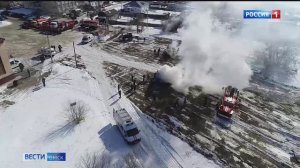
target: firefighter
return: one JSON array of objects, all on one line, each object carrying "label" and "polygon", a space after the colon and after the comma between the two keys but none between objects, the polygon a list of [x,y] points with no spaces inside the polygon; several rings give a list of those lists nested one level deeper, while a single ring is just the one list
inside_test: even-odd
[{"label": "firefighter", "polygon": [[156,99],[156,94],[153,94],[153,100],[155,103]]},{"label": "firefighter", "polygon": [[137,86],[135,83],[133,86],[134,92],[136,90]]},{"label": "firefighter", "polygon": [[119,90],[118,93],[119,94],[119,98],[121,98],[121,90]]},{"label": "firefighter", "polygon": [[186,106],[187,100],[186,96],[185,98],[184,96],[183,106]]},{"label": "firefighter", "polygon": [[44,55],[40,56],[40,58],[42,64],[45,60],[45,57],[43,56]]},{"label": "firefighter", "polygon": [[23,72],[24,66],[22,63],[19,63],[19,67],[21,71],[22,72]]},{"label": "firefighter", "polygon": [[131,76],[131,81],[135,80],[134,79],[134,76],[132,74]]},{"label": "firefighter", "polygon": [[157,55],[159,56],[160,54],[160,49],[159,47]]},{"label": "firefighter", "polygon": [[131,92],[134,88],[133,84],[131,84],[130,86],[130,90]]},{"label": "firefighter", "polygon": [[179,99],[177,98],[176,97],[175,103],[175,107],[178,107],[179,103]]},{"label": "firefighter", "polygon": [[45,78],[43,76],[42,81],[44,88],[46,86],[45,82]]},{"label": "firefighter", "polygon": [[134,78],[133,80],[133,84],[135,87],[136,83],[136,80]]},{"label": "firefighter", "polygon": [[31,70],[27,69],[28,77],[30,77],[31,76],[30,71]]},{"label": "firefighter", "polygon": [[60,45],[58,45],[59,52],[62,52],[62,46]]},{"label": "firefighter", "polygon": [[142,82],[145,82],[145,75],[142,76],[143,78]]}]

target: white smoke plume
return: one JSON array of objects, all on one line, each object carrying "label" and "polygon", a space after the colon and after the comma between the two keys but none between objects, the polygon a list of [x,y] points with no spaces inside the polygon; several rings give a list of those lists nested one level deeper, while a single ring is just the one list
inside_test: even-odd
[{"label": "white smoke plume", "polygon": [[165,80],[171,83],[173,88],[181,92],[187,93],[189,87],[194,86],[202,86],[203,90],[208,93],[220,93],[223,86],[231,85],[240,89],[247,87],[252,74],[252,71],[249,64],[246,62],[248,57],[253,56],[254,50],[265,47],[261,44],[271,41],[284,39],[287,40],[294,40],[300,37],[290,32],[296,32],[296,29],[289,25],[284,25],[263,20],[258,20],[246,22],[243,19],[243,9],[263,9],[267,10],[276,9],[280,9],[281,5],[277,6],[267,2],[245,2],[241,3],[233,2],[223,3],[212,2],[214,3],[192,2],[193,9],[184,20],[184,26],[179,32],[181,36],[182,40],[179,50],[179,55],[181,60],[176,66],[172,67],[165,65],[159,70],[160,76]]}]

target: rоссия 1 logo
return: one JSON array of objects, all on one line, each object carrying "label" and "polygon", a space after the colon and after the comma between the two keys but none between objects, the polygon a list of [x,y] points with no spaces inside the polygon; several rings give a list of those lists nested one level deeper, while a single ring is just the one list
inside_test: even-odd
[{"label": "r\u043e\u0441\u0441\u0438\u044f 1 logo", "polygon": [[280,19],[281,15],[280,14],[280,10],[244,10],[243,16],[244,14],[244,19]]}]

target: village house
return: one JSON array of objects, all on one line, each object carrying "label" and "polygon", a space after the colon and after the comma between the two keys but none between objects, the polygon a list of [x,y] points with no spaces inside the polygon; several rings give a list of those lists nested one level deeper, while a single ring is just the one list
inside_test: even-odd
[{"label": "village house", "polygon": [[128,3],[127,3],[124,5],[123,6],[122,12],[130,13],[133,14],[146,13],[147,11],[148,9],[149,11],[149,4],[147,2],[137,1],[132,1]]},{"label": "village house", "polygon": [[60,14],[66,13],[70,10],[75,9],[80,5],[80,2],[72,1],[24,1],[24,7],[30,8],[37,9],[43,12],[43,14],[55,15]]},{"label": "village house", "polygon": [[98,8],[99,8],[103,5],[103,1],[24,1],[24,7],[30,8],[39,9],[45,13],[52,15],[62,14],[67,13],[72,10],[75,9],[76,9],[85,4],[88,4],[97,9]]},{"label": "village house", "polygon": [[7,49],[5,45],[5,39],[0,37],[0,84],[1,84],[9,80],[13,77],[13,72],[10,65],[9,60],[9,55]]}]

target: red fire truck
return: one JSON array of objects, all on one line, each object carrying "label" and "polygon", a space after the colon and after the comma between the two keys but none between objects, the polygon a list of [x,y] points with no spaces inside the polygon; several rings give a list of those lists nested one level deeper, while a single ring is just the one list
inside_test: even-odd
[{"label": "red fire truck", "polygon": [[72,29],[75,25],[75,21],[69,19],[65,19],[64,18],[60,19],[57,19],[49,21],[43,25],[42,26],[42,30],[44,31],[48,31],[54,33],[60,33],[66,30]]}]

